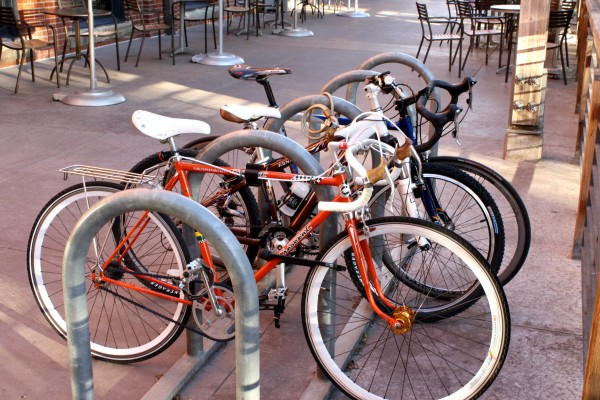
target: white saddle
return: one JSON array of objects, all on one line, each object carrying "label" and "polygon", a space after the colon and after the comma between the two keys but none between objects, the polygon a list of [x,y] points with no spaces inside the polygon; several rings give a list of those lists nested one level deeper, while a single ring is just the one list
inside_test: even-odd
[{"label": "white saddle", "polygon": [[136,110],[132,116],[132,121],[135,127],[144,134],[153,138],[160,140],[164,140],[177,135],[185,133],[189,133],[210,134],[210,127],[207,123],[198,120],[174,118],[168,117],[142,110]]},{"label": "white saddle", "polygon": [[261,106],[248,106],[236,104],[228,104],[220,107],[220,114],[222,118],[228,121],[238,123],[245,123],[255,121],[264,117],[267,118],[281,118],[281,114],[279,110],[273,107]]}]

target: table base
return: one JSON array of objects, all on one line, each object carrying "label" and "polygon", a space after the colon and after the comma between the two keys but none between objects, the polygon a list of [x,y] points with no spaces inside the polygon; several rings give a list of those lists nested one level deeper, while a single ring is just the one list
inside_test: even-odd
[{"label": "table base", "polygon": [[337,16],[353,18],[369,18],[370,16],[370,14],[365,12],[353,11],[350,11],[346,12],[341,12],[337,14]]},{"label": "table base", "polygon": [[283,29],[275,30],[274,29],[273,34],[284,36],[293,37],[305,37],[314,36],[313,32],[304,28],[285,28]]},{"label": "table base", "polygon": [[244,63],[244,60],[240,57],[230,53],[211,53],[207,54],[198,54],[192,57],[191,61],[197,63],[205,65],[224,66],[230,66]]},{"label": "table base", "polygon": [[123,103],[125,100],[124,96],[111,90],[90,90],[86,92],[77,92],[65,95],[60,94],[56,94],[53,96],[54,100],[59,101],[67,105],[82,106],[105,106]]}]

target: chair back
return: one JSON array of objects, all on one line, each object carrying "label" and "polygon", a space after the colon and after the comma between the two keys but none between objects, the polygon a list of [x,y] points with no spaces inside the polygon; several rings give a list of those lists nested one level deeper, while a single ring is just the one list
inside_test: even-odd
[{"label": "chair back", "polygon": [[563,10],[567,11],[570,10],[574,10],[576,6],[577,2],[577,0],[563,0],[560,7],[562,11]]},{"label": "chair back", "polygon": [[139,2],[136,0],[124,0],[124,2],[125,10],[130,13],[130,18],[136,18],[136,16],[139,16],[142,20],[143,18],[143,9]]},{"label": "chair back", "polygon": [[[4,7],[0,7],[0,28],[6,28],[8,34],[14,38],[20,37],[19,24],[15,11],[12,7],[6,7],[2,6]],[[0,43],[2,43],[2,38],[0,35]]]},{"label": "chair back", "polygon": [[566,36],[568,28],[570,27],[570,23],[573,12],[573,10],[564,10],[560,11],[550,11],[548,27],[548,30],[556,29],[561,36]]},{"label": "chair back", "polygon": [[478,14],[484,15],[488,15],[488,13],[493,5],[501,5],[506,4],[506,0],[476,0],[475,4],[475,8]]},{"label": "chair back", "polygon": [[0,7],[0,27],[4,27],[17,30],[16,35],[18,35],[18,24],[16,16],[15,11],[12,7],[6,7],[2,6],[4,7]]},{"label": "chair back", "polygon": [[456,18],[458,14],[457,5],[458,0],[446,0],[446,3],[448,11],[448,18],[450,19],[454,19]]},{"label": "chair back", "polygon": [[472,19],[473,9],[471,5],[468,1],[457,1],[457,3],[458,17],[462,19]]},{"label": "chair back", "polygon": [[29,26],[36,27],[43,26],[47,25],[46,20],[46,16],[41,9],[26,9],[18,11],[19,17],[19,21]]},{"label": "chair back", "polygon": [[418,14],[418,18],[422,23],[424,22],[428,22],[428,13],[426,5],[422,3],[416,3]]},{"label": "chair back", "polygon": [[87,8],[87,3],[82,0],[57,0],[58,7],[61,9],[83,8]]}]

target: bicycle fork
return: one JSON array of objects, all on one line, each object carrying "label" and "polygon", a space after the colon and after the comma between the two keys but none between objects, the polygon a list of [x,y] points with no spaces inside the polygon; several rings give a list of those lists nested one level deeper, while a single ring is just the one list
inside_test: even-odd
[{"label": "bicycle fork", "polygon": [[[406,306],[398,306],[390,301],[384,293],[381,287],[374,264],[369,242],[368,228],[365,224],[363,232],[365,238],[360,240],[356,220],[351,214],[345,214],[344,216],[346,227],[353,249],[360,277],[363,283],[366,298],[375,313],[387,322],[393,333],[398,334],[404,334],[410,330],[415,318],[414,310]],[[392,316],[385,312],[377,305],[373,292],[383,302],[385,306],[393,310]]]}]

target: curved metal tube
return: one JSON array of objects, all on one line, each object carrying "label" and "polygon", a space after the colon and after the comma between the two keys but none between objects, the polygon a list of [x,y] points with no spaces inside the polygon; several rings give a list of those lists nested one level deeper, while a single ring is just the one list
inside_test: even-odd
[{"label": "curved metal tube", "polygon": [[160,190],[132,189],[112,195],[101,201],[85,213],[77,224],[68,240],[63,261],[63,279],[69,355],[71,362],[71,384],[74,399],[93,399],[93,384],[90,349],[89,317],[86,297],[85,262],[93,237],[103,225],[122,213],[140,210],[148,210],[163,213],[179,219],[203,234],[219,253],[230,274],[236,302],[236,373],[237,398],[259,398],[260,390],[259,353],[259,339],[258,294],[251,267],[246,255],[230,230],[214,215],[196,202],[173,192]]},{"label": "curved metal tube", "polygon": [[[317,95],[310,95],[301,97],[290,102],[280,108],[280,110],[282,117],[279,119],[270,119],[263,129],[278,133],[285,121],[292,119],[295,115],[304,111],[313,105],[320,104],[328,106],[330,105],[330,101],[329,97],[319,94]],[[333,96],[334,106],[335,112],[343,115],[353,120],[362,112],[355,105],[341,98]]]}]

